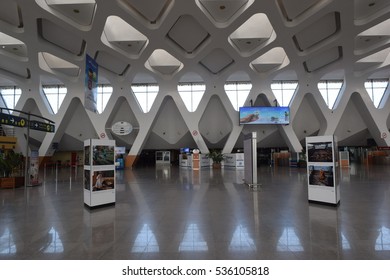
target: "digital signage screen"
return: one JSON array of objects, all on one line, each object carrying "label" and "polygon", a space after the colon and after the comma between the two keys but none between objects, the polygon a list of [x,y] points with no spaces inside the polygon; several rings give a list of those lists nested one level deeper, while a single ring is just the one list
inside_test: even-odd
[{"label": "digital signage screen", "polygon": [[284,125],[289,124],[290,120],[290,107],[239,107],[239,125],[250,124],[279,124]]}]

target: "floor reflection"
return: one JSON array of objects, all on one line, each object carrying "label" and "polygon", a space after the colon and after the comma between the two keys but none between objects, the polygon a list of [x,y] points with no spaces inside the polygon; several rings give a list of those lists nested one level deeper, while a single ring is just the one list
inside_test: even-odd
[{"label": "floor reflection", "polygon": [[179,249],[180,252],[187,251],[195,252],[208,251],[208,247],[207,243],[204,239],[197,225],[193,223],[188,226],[185,232],[183,239],[180,244]]},{"label": "floor reflection", "polygon": [[379,235],[377,239],[376,238],[375,249],[377,251],[389,251],[390,249],[390,229],[386,227],[382,226],[378,231],[379,231]]},{"label": "floor reflection", "polygon": [[241,225],[238,225],[235,231],[234,231],[232,239],[229,245],[229,251],[254,251],[256,250],[256,246],[254,241],[249,235],[247,228]]},{"label": "floor reflection", "polygon": [[17,251],[13,236],[10,231],[9,228],[5,228],[4,232],[3,233],[0,237],[0,254],[3,255],[15,254]]},{"label": "floor reflection", "polygon": [[48,237],[49,241],[47,245],[40,249],[41,252],[48,253],[62,253],[64,250],[63,244],[61,240],[57,231],[52,227],[51,228],[48,233]]},{"label": "floor reflection", "polygon": [[139,253],[144,252],[159,252],[159,246],[157,242],[156,238],[153,232],[150,228],[148,224],[144,224],[141,230],[138,234],[134,242],[131,252]]},{"label": "floor reflection", "polygon": [[283,251],[288,250],[294,252],[299,252],[304,250],[303,245],[302,247],[301,242],[296,233],[294,228],[292,227],[285,227],[282,234],[278,241],[277,248],[278,251]]}]

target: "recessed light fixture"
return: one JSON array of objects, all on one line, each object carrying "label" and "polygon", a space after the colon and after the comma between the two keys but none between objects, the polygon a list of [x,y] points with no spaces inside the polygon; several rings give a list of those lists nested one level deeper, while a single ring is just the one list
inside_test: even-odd
[{"label": "recessed light fixture", "polygon": [[73,9],[73,12],[77,14],[81,13],[80,12],[80,10],[78,9]]},{"label": "recessed light fixture", "polygon": [[370,7],[376,6],[374,5],[377,3],[374,2],[372,2],[367,5]]},{"label": "recessed light fixture", "polygon": [[225,5],[221,5],[220,7],[219,5],[220,10],[222,10],[226,9],[226,6]]}]

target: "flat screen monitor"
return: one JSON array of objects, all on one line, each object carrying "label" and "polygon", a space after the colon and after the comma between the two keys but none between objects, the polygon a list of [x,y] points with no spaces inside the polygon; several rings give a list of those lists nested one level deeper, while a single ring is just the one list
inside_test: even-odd
[{"label": "flat screen monitor", "polygon": [[239,107],[239,125],[250,124],[279,124],[284,125],[289,124],[290,120],[290,107]]}]

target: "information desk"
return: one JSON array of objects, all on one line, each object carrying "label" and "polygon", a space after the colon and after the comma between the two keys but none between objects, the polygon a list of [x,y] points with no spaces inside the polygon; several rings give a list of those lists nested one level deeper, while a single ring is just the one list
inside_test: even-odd
[{"label": "information desk", "polygon": [[230,154],[225,154],[225,158],[222,164],[225,167],[230,167],[243,169],[244,167],[244,153],[232,153]]},{"label": "information desk", "polygon": [[[180,154],[179,157],[179,163],[180,167],[193,168],[193,155],[191,154]],[[198,154],[199,156],[199,168],[206,167],[210,167],[211,165],[211,161],[207,156],[206,154]]]}]

